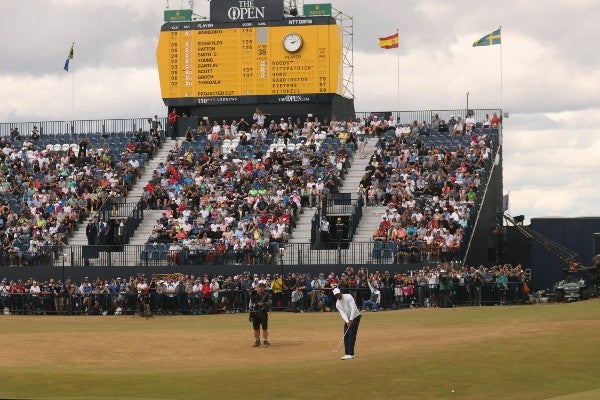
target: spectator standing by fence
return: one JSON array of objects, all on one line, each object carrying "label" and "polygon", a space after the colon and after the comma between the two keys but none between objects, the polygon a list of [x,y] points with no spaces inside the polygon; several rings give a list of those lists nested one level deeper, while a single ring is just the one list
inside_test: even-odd
[{"label": "spectator standing by fence", "polygon": [[171,137],[172,140],[176,140],[178,135],[177,128],[177,121],[179,116],[178,115],[176,111],[176,109],[172,109],[172,110],[168,115],[168,124]]},{"label": "spectator standing by fence", "polygon": [[98,234],[98,230],[96,225],[93,220],[90,220],[86,228],[86,236],[88,241],[88,245],[95,245],[96,243],[97,238]]},{"label": "spectator standing by fence", "polygon": [[0,308],[3,310],[9,307],[9,300],[10,286],[5,277],[0,284]]},{"label": "spectator standing by fence", "polygon": [[158,132],[159,128],[162,128],[162,125],[160,121],[157,116],[156,114],[150,121],[151,129],[150,131],[152,135]]},{"label": "spectator standing by fence", "polygon": [[312,280],[310,286],[311,286],[310,299],[310,309],[314,311],[317,310],[318,306],[318,300],[320,293],[321,295],[322,284],[320,279],[319,281],[319,276],[315,275]]},{"label": "spectator standing by fence", "polygon": [[365,149],[367,142],[367,128],[363,127],[356,133],[358,145],[358,154],[360,159],[364,159],[366,155],[365,154]]},{"label": "spectator standing by fence", "polygon": [[330,225],[328,220],[326,216],[324,215],[323,214],[320,224],[320,236],[321,242],[328,242],[329,240],[329,233]]}]

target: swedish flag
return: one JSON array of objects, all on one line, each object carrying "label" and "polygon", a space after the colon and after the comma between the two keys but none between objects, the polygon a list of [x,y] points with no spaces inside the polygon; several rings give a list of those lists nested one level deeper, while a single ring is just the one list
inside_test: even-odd
[{"label": "swedish flag", "polygon": [[473,43],[473,47],[482,46],[501,44],[501,28],[500,28],[495,31],[491,33],[484,36],[478,40]]},{"label": "swedish flag", "polygon": [[74,56],[74,43],[73,43],[68,53],[67,58],[65,62],[64,67],[63,69],[68,72],[69,68],[69,64],[70,60],[72,60]]}]

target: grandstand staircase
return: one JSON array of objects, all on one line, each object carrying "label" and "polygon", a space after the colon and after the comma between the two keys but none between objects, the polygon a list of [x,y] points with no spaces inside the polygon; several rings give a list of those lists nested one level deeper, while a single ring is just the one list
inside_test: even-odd
[{"label": "grandstand staircase", "polygon": [[[132,187],[126,199],[126,203],[137,203],[141,198],[145,186],[152,176],[154,171],[158,166],[160,162],[165,162],[168,158],[169,153],[174,148],[176,141],[165,140],[151,159],[144,164],[141,176]],[[80,253],[71,249],[88,244],[85,229],[88,222],[94,218],[93,214],[82,223],[69,240],[64,252],[64,260],[60,257],[55,261],[55,265],[60,265],[71,266],[71,254],[73,254],[72,264],[76,265],[82,265],[84,261],[76,258],[82,258]],[[130,238],[130,244],[141,244],[145,243],[148,237],[156,220],[162,215],[162,210],[144,210],[142,222],[136,231]],[[111,256],[111,265],[129,265],[124,259],[128,256],[123,252],[114,252]],[[101,252],[100,257],[96,259],[89,259],[89,264],[106,265],[105,252]],[[121,215],[117,209],[116,212],[111,214],[111,218],[126,218],[128,215]],[[120,262],[119,258],[124,258]]]},{"label": "grandstand staircase", "polygon": [[354,235],[353,240],[355,242],[368,242],[372,241],[373,234],[374,230],[379,224],[385,211],[386,207],[384,206],[374,206],[370,207],[363,207],[363,215],[360,223]]},{"label": "grandstand staircase", "polygon": [[[306,264],[325,259],[341,263],[368,263],[372,262],[370,251],[356,254],[349,251],[334,249],[330,250],[316,249],[308,249],[308,244],[306,247],[294,246],[287,246],[285,259],[290,263]],[[365,147],[366,158],[360,159],[356,150],[351,160],[351,165],[344,178],[343,185],[339,188],[340,193],[350,194],[353,200],[358,198],[357,193],[358,189],[371,155],[375,149],[376,139],[370,138]],[[363,207],[363,216],[352,240],[356,242],[371,242],[373,230],[384,212],[385,207]],[[293,244],[310,243],[311,239],[312,220],[315,216],[317,209],[304,207],[293,233],[293,237],[288,242]]]}]

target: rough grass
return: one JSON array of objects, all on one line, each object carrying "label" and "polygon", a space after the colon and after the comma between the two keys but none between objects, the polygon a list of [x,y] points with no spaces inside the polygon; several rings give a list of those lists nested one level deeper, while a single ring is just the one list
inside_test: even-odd
[{"label": "rough grass", "polygon": [[255,398],[316,399],[338,397],[349,399],[538,399],[584,400],[600,398],[600,299],[577,303],[524,306],[442,309],[417,309],[364,314],[360,327],[354,360],[339,361],[343,351],[332,353],[344,333],[338,313],[270,313],[271,348],[252,348],[253,338],[247,314],[202,316],[157,317],[145,319],[128,316],[112,317],[42,317],[2,316],[0,320],[3,354],[0,366],[0,398],[126,398],[130,399],[201,398]]}]

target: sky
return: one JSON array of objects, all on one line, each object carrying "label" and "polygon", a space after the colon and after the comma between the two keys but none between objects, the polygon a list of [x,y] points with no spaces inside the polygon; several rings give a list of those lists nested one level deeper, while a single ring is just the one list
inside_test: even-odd
[{"label": "sky", "polygon": [[[355,107],[357,111],[443,109],[465,108],[468,91],[469,108],[501,108],[510,115],[504,122],[504,192],[509,194],[511,215],[525,215],[527,220],[540,217],[581,217],[600,216],[600,134],[600,52],[597,40],[600,36],[600,3],[593,0],[516,1],[462,0],[331,0],[333,7],[352,17]],[[165,8],[187,8],[189,2],[180,0],[1,0],[0,5],[0,38],[0,123],[51,120],[92,119],[143,117],[167,113],[161,97],[156,66],[156,46]],[[502,46],[472,47],[472,42],[502,26]],[[400,38],[399,50],[385,50],[378,47],[378,38],[394,34],[398,29]],[[195,0],[194,11],[199,16],[209,17],[209,0]],[[64,62],[73,41],[75,53],[70,72],[63,71]]]}]

